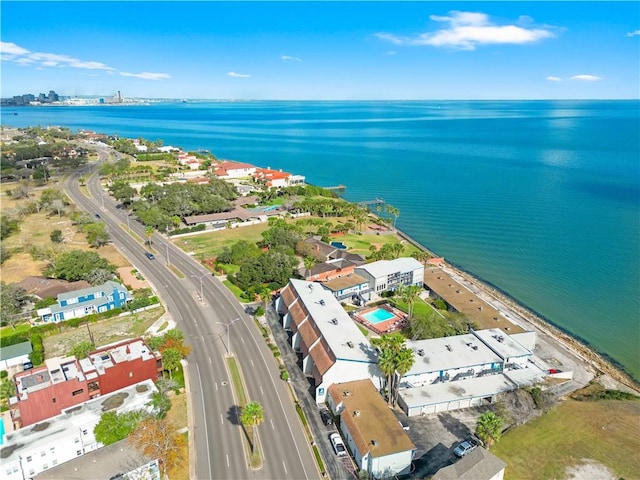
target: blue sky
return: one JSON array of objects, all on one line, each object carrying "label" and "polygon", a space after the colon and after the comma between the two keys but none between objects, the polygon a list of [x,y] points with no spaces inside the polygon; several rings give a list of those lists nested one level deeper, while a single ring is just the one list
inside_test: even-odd
[{"label": "blue sky", "polygon": [[2,0],[1,8],[2,97],[53,90],[63,95],[112,95],[119,89],[125,97],[228,99],[348,99],[473,99],[640,98],[640,4],[636,2],[216,2],[80,2],[21,2]]}]

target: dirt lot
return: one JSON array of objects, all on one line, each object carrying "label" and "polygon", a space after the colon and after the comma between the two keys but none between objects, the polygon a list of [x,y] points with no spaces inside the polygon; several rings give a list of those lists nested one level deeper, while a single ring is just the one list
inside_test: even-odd
[{"label": "dirt lot", "polygon": [[[162,306],[151,310],[131,315],[104,320],[89,326],[97,345],[103,345],[130,338],[141,336],[153,322],[159,318],[164,312]],[[86,326],[82,326],[76,329],[71,329],[55,335],[44,337],[45,358],[68,355],[76,344],[83,341],[89,341],[89,334]]]}]

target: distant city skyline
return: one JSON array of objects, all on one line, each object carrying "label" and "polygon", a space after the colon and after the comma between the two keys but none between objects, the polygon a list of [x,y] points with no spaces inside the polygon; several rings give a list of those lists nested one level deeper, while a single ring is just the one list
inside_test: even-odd
[{"label": "distant city skyline", "polygon": [[2,1],[1,5],[1,97],[54,90],[62,96],[113,96],[119,91],[127,98],[299,100],[546,99],[640,99],[640,14],[637,2],[213,2],[170,2],[158,1],[128,2],[32,2]]}]

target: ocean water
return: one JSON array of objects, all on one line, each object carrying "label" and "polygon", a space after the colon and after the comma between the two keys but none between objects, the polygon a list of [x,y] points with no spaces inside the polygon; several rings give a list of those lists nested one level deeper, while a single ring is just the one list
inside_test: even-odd
[{"label": "ocean water", "polygon": [[345,198],[354,202],[381,197],[400,210],[397,226],[440,256],[497,287],[557,325],[621,364],[636,380],[640,377],[640,103],[636,101],[535,101],[417,102],[189,102],[145,106],[43,107],[2,110],[2,124],[15,126],[60,125],[76,130],[82,128],[134,138],[140,136],[189,149],[208,149],[219,158],[232,159],[306,175],[308,181],[320,186],[346,185]]}]

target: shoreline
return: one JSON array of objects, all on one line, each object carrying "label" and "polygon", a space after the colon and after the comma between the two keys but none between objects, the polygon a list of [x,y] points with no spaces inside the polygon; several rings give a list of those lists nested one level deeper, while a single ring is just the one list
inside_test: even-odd
[{"label": "shoreline", "polygon": [[[499,288],[454,264],[445,260],[442,268],[462,280],[461,283],[481,298],[488,297],[489,303],[498,302],[505,309],[515,313],[520,321],[530,330],[538,331],[575,355],[584,362],[596,370],[595,380],[600,375],[607,375],[619,383],[640,394],[640,381],[631,376],[624,368],[614,360],[607,358],[605,354],[599,352],[578,337],[553,324],[551,320],[545,318]],[[396,228],[398,236],[434,257],[439,256],[404,232]]]}]

